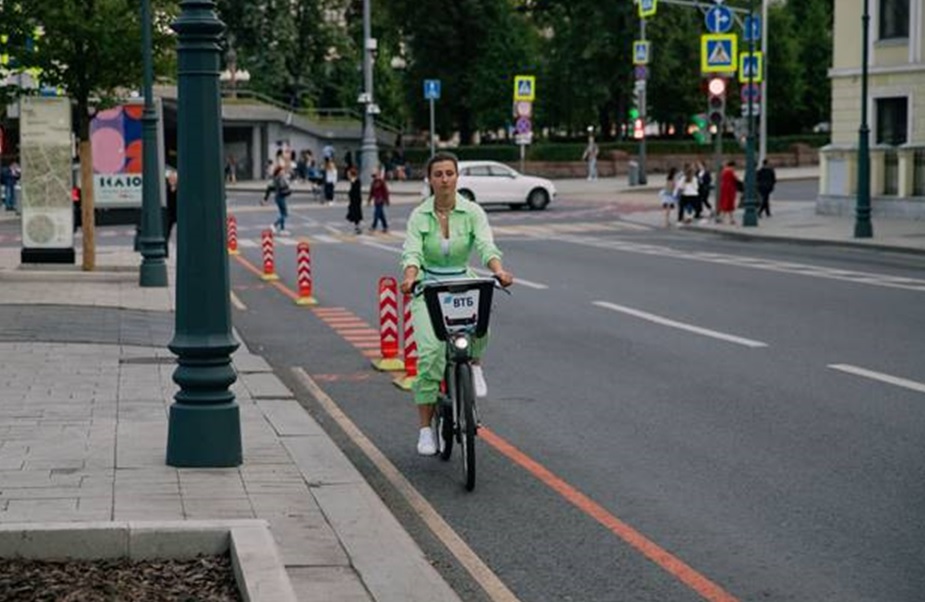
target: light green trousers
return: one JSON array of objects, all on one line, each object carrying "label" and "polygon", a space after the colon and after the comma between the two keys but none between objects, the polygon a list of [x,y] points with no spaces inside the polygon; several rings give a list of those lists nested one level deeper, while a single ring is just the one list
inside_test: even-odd
[{"label": "light green trousers", "polygon": [[[413,384],[414,402],[419,405],[433,404],[437,402],[440,382],[443,380],[446,363],[445,342],[438,339],[435,333],[428,313],[424,295],[414,298],[411,306],[414,335],[418,353],[417,377]],[[483,337],[474,339],[472,343],[471,354],[474,359],[481,358],[488,344],[489,332]]]}]

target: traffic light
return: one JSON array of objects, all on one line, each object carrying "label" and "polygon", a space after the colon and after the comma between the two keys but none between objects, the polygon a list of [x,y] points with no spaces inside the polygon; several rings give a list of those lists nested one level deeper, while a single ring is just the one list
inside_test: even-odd
[{"label": "traffic light", "polygon": [[708,119],[710,123],[718,127],[721,126],[725,118],[726,91],[727,87],[726,80],[720,77],[714,77],[709,80],[707,85],[708,97]]}]

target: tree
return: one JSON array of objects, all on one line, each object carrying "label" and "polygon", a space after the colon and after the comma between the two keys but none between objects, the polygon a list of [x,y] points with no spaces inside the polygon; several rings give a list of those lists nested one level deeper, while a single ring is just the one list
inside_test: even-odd
[{"label": "tree", "polygon": [[[140,89],[142,78],[142,57],[140,5],[136,0],[23,0],[19,2],[6,0],[0,4],[0,23],[7,36],[6,52],[17,60],[19,69],[36,68],[41,70],[40,81],[47,86],[63,88],[76,106],[75,115],[81,170],[83,247],[82,268],[88,271],[95,269],[94,214],[92,182],[92,156],[89,136],[91,109],[116,103],[127,89]],[[163,66],[170,36],[168,27],[176,11],[176,4],[168,0],[151,0],[152,12],[155,16],[153,47]],[[36,45],[35,33],[38,27],[43,35]],[[7,94],[20,94],[26,91],[6,89]]]},{"label": "tree", "polygon": [[532,72],[529,49],[530,32],[524,18],[512,11],[510,0],[478,0],[448,3],[438,0],[394,0],[387,3],[394,23],[400,17],[407,26],[405,33],[408,65],[408,81],[406,102],[412,107],[412,114],[416,123],[422,125],[429,122],[427,105],[423,98],[421,85],[424,79],[439,79],[443,83],[438,114],[438,129],[445,133],[458,130],[463,143],[468,143],[476,130],[502,127],[510,118],[514,75]]}]

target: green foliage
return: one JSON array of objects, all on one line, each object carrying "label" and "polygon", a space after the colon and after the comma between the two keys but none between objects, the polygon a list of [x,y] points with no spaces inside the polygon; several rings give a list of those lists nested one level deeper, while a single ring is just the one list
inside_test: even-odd
[{"label": "green foliage", "polygon": [[[77,104],[78,135],[81,140],[87,139],[89,123],[87,110],[92,99],[103,105],[113,102],[128,89],[140,89],[142,81],[142,56],[140,3],[133,0],[29,0],[21,2],[0,2],[0,22],[8,37],[5,49],[21,69],[40,69],[40,83],[52,87],[62,87]],[[155,20],[153,46],[157,65],[169,64],[166,48],[172,37],[166,27],[175,12],[175,4],[167,0],[150,0]],[[29,41],[38,26],[44,33],[37,41]],[[7,95],[15,95],[21,91],[7,88]]]}]

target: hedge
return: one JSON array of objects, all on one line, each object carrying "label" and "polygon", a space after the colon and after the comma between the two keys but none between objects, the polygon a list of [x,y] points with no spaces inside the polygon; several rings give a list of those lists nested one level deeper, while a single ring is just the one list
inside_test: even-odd
[{"label": "hedge", "polygon": [[[557,162],[580,161],[586,145],[586,142],[540,142],[526,147],[525,159],[529,161]],[[520,150],[518,146],[511,144],[490,143],[476,146],[464,146],[446,150],[453,153],[461,160],[493,160],[508,163],[517,163],[520,159]],[[647,154],[654,155],[687,154],[711,154],[713,148],[712,144],[700,145],[691,140],[679,140],[651,139],[646,143]],[[767,152],[778,153],[788,152],[794,144],[805,144],[816,149],[829,143],[829,134],[811,135],[768,137]],[[602,142],[598,144],[602,156],[608,156],[610,151],[620,150],[632,155],[638,153],[639,142]],[[413,165],[424,165],[431,154],[428,147],[412,147],[405,150],[406,159]],[[724,148],[738,148],[738,144],[730,135],[724,139]]]}]

